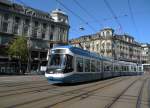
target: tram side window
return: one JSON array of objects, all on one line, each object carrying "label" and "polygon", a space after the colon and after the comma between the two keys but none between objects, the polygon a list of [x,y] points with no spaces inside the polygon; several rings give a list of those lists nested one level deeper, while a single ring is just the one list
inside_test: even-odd
[{"label": "tram side window", "polygon": [[122,66],[122,71],[125,72],[125,66]]},{"label": "tram side window", "polygon": [[108,72],[112,70],[112,67],[110,63],[104,63],[104,72]]},{"label": "tram side window", "polygon": [[142,67],[139,67],[139,71],[142,71]]},{"label": "tram side window", "polygon": [[94,60],[91,60],[91,72],[95,72],[96,69],[95,62]]},{"label": "tram side window", "polygon": [[76,66],[77,72],[83,72],[83,59],[78,57],[76,59]]},{"label": "tram side window", "polygon": [[73,56],[67,55],[66,56],[66,68],[67,72],[72,72],[73,70]]},{"label": "tram side window", "polygon": [[127,73],[129,71],[129,67],[127,65]]},{"label": "tram side window", "polygon": [[116,68],[117,72],[121,71],[119,70],[119,66],[118,64]]},{"label": "tram side window", "polygon": [[89,59],[85,59],[85,64],[84,62],[85,66],[85,72],[90,72],[90,60]]},{"label": "tram side window", "polygon": [[96,71],[99,72],[101,71],[101,66],[99,61],[97,61],[97,64]]},{"label": "tram side window", "polygon": [[122,72],[122,66],[120,64],[119,71]]},{"label": "tram side window", "polygon": [[136,71],[136,67],[134,67],[134,71]]},{"label": "tram side window", "polygon": [[117,72],[118,70],[118,68],[116,64],[114,67],[114,72]]},{"label": "tram side window", "polygon": [[132,73],[134,71],[134,67],[132,65],[131,67]]},{"label": "tram side window", "polygon": [[126,73],[126,66],[124,66],[124,70]]},{"label": "tram side window", "polygon": [[129,70],[128,66],[126,66],[126,72],[130,71]]}]

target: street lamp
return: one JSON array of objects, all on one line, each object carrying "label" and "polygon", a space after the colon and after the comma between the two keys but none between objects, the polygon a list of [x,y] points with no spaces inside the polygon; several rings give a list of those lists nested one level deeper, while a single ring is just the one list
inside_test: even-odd
[{"label": "street lamp", "polygon": [[31,48],[32,44],[31,46],[32,43],[31,43],[32,29],[32,20],[33,12],[34,11],[30,10],[27,12],[31,13],[30,16],[30,23],[29,32],[29,36],[27,41],[28,53],[28,61],[27,68],[27,72],[30,73],[31,69]]}]

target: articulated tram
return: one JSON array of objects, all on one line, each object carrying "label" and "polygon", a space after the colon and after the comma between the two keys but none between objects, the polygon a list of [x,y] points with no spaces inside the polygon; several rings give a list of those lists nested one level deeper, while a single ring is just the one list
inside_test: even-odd
[{"label": "articulated tram", "polygon": [[50,54],[48,58],[48,63],[47,68],[45,74],[45,78],[46,76],[49,82],[62,83],[73,83],[89,81],[97,80],[114,77],[120,76],[135,75],[142,75],[143,73],[142,69],[142,65],[141,65],[134,63],[122,61],[114,60],[110,58],[104,57],[94,53],[76,47],[70,46],[61,46],[52,49]]}]

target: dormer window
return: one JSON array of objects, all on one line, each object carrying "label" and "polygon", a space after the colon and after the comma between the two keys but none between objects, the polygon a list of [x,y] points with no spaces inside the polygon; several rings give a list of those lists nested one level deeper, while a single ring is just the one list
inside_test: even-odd
[{"label": "dormer window", "polygon": [[110,36],[110,31],[106,31],[106,36]]}]

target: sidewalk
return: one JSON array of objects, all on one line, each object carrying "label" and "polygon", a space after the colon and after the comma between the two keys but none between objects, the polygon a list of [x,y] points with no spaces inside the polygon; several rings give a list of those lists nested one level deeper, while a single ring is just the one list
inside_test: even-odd
[{"label": "sidewalk", "polygon": [[42,81],[46,80],[45,76],[43,75],[15,75],[17,76],[13,75],[7,76],[9,75],[5,76],[0,76],[0,82],[18,82],[31,81]]}]

